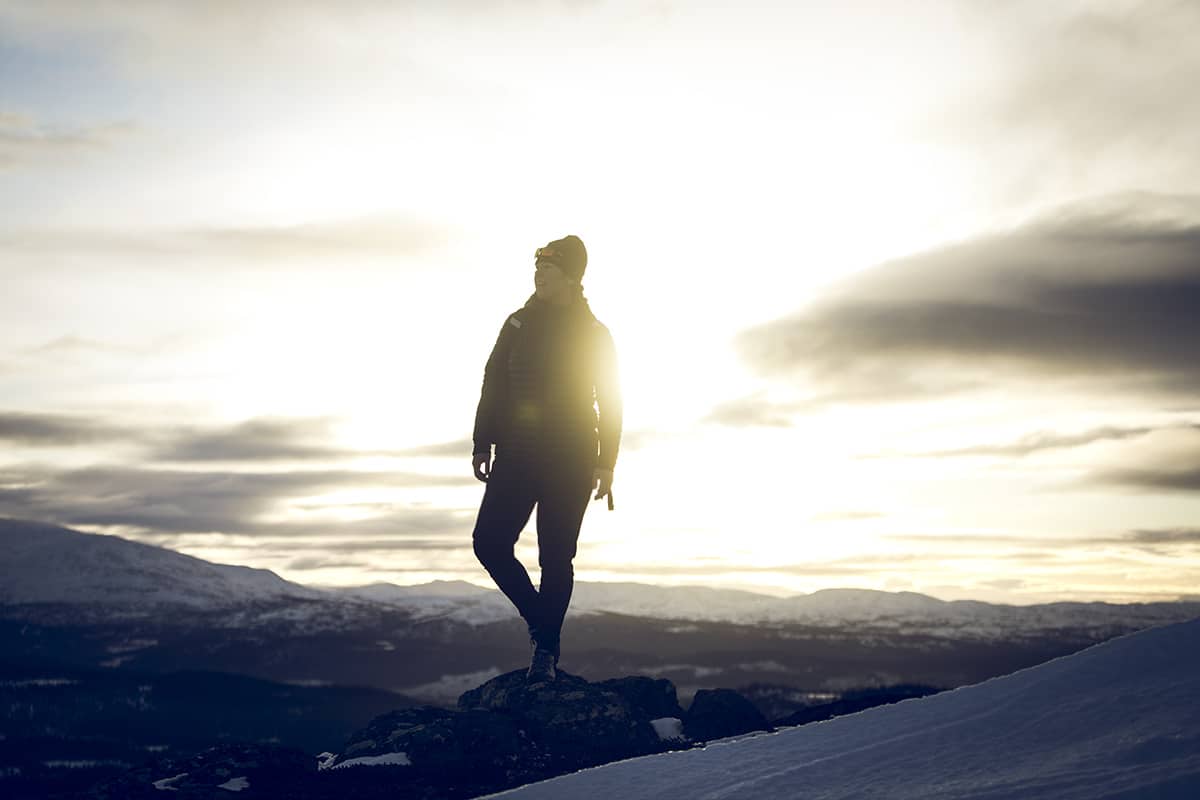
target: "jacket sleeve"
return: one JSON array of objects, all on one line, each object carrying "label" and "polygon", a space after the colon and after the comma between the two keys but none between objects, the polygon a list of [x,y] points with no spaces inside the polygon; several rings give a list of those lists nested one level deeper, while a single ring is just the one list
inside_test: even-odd
[{"label": "jacket sleeve", "polygon": [[500,436],[504,409],[508,392],[508,356],[514,334],[521,322],[511,315],[502,327],[485,366],[480,398],[476,414],[473,432],[473,454],[490,453],[492,445],[497,443]]},{"label": "jacket sleeve", "polygon": [[615,347],[609,330],[604,326],[598,324],[597,349],[597,368],[595,380],[595,387],[598,412],[599,448],[598,467],[613,470],[618,453],[623,423],[623,406]]}]

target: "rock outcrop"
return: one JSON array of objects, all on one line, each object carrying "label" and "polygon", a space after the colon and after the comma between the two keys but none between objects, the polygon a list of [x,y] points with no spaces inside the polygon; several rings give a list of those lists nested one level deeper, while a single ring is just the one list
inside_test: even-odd
[{"label": "rock outcrop", "polygon": [[698,740],[709,740],[729,737],[760,730],[772,730],[771,726],[760,711],[744,696],[730,689],[698,690],[683,720],[684,730],[691,739]]},{"label": "rock outcrop", "polygon": [[561,671],[553,682],[528,683],[521,669],[497,677],[460,696],[457,711],[427,706],[393,712],[378,718],[351,737],[343,751],[322,768],[325,774],[353,767],[380,764],[401,766],[410,788],[429,782],[458,790],[467,774],[477,791],[493,791],[616,760],[697,745],[715,738],[771,728],[747,699],[729,689],[698,693],[699,707],[694,713],[681,710],[674,685],[667,680],[633,676],[594,683]]},{"label": "rock outcrop", "polygon": [[72,796],[98,800],[133,800],[170,797],[174,800],[226,799],[232,797],[302,797],[309,781],[317,776],[318,766],[315,760],[303,751],[275,746],[243,743],[212,746],[186,758],[165,758],[131,770],[117,778],[105,782],[84,793]]},{"label": "rock outcrop", "polygon": [[556,681],[528,684],[523,669],[499,676],[460,696],[457,709],[423,706],[393,711],[378,717],[350,736],[340,753],[312,756],[297,750],[267,745],[220,745],[185,759],[163,759],[94,789],[88,798],[221,798],[286,797],[307,800],[350,797],[421,800],[469,798],[620,759],[700,745],[707,740],[770,727],[749,701],[731,690],[700,691],[688,712],[681,710],[674,686],[667,680],[631,676],[594,683],[560,671]]}]

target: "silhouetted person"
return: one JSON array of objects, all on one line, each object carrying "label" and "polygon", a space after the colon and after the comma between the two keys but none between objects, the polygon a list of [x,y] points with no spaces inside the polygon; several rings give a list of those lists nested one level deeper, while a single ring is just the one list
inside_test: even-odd
[{"label": "silhouetted person", "polygon": [[[560,649],[560,634],[573,586],[573,561],[582,520],[592,491],[612,505],[611,486],[622,426],[622,407],[613,341],[607,328],[594,318],[580,285],[587,263],[587,252],[578,236],[567,236],[535,250],[535,291],[524,306],[506,318],[486,366],[474,429],[473,469],[477,478],[487,484],[473,533],[474,550],[481,563],[528,624],[533,651],[528,677],[531,681],[555,679]],[[535,589],[524,566],[514,556],[514,546],[536,505],[540,575],[540,589]]]}]

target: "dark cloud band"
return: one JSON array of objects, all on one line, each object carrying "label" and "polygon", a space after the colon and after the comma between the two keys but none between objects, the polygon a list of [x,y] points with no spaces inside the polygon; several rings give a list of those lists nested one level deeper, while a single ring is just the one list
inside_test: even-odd
[{"label": "dark cloud band", "polygon": [[1015,378],[1086,381],[1122,392],[1153,393],[1175,397],[1200,393],[1200,359],[1195,358],[1195,343],[1200,340],[1200,227],[1161,222],[1148,213],[1061,214],[1049,221],[888,264],[857,277],[808,311],[743,332],[736,342],[745,361],[767,378],[803,381],[815,395],[834,399],[888,401],[940,388],[951,391],[985,377],[984,387]]},{"label": "dark cloud band", "polygon": [[43,469],[11,470],[0,476],[0,515],[50,521],[67,525],[122,526],[157,533],[220,533],[258,535],[314,536],[449,532],[469,525],[458,512],[439,509],[397,509],[364,519],[335,523],[324,521],[294,521],[262,522],[261,517],[289,500],[335,489],[372,487],[383,488],[475,485],[474,478],[438,476],[414,473],[341,470],[270,472],[203,472],[104,467],[56,472]]}]

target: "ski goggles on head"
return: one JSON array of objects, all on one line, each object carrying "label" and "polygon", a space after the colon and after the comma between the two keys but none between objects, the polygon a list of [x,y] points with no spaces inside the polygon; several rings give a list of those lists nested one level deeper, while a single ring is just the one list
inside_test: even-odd
[{"label": "ski goggles on head", "polygon": [[563,252],[551,246],[544,246],[535,249],[535,261],[547,260],[555,262],[565,254]]}]

